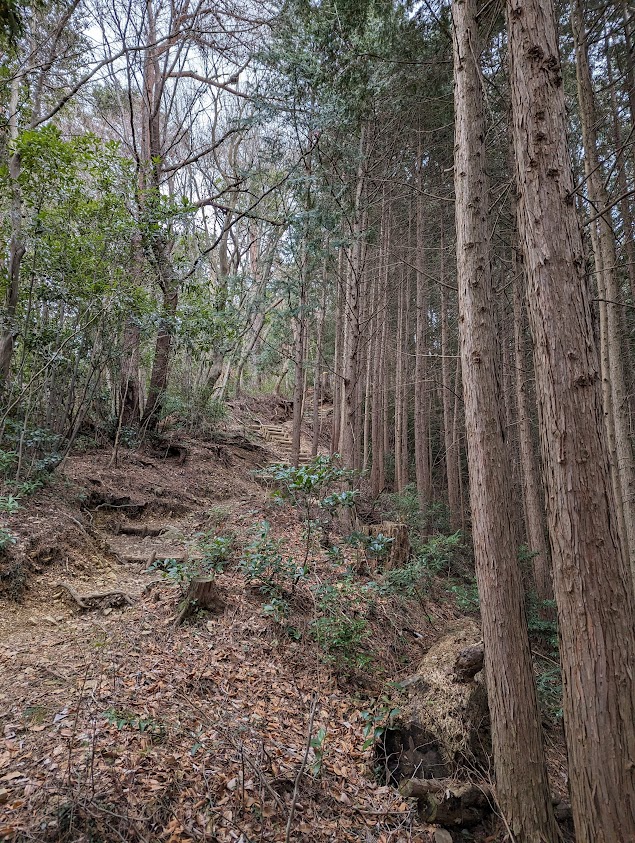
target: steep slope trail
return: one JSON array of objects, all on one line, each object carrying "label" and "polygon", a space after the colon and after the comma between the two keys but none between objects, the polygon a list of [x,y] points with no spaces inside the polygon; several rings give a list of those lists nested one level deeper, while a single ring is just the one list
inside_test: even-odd
[{"label": "steep slope trail", "polygon": [[[286,456],[270,438],[271,452],[188,442],[186,460],[123,451],[117,466],[110,465],[111,454],[99,452],[71,458],[63,475],[26,505],[14,524],[22,539],[28,586],[19,604],[3,598],[0,619],[0,668],[5,681],[0,692],[0,840],[11,841],[220,841],[364,841],[404,843],[431,839],[426,829],[417,825],[414,803],[374,780],[371,751],[364,748],[367,710],[384,683],[373,676],[353,688],[342,687],[307,636],[312,611],[311,592],[298,590],[289,621],[292,637],[263,613],[263,595],[248,586],[234,563],[216,577],[225,610],[182,627],[174,626],[180,595],[148,564],[159,559],[195,559],[200,533],[233,533],[237,547],[249,540],[260,521],[268,519],[290,555],[301,558],[304,545],[301,527],[292,509],[276,507],[250,474],[253,468]],[[62,582],[80,596],[119,591],[128,602],[82,609]],[[315,560],[317,578],[327,576],[331,561]]]}]

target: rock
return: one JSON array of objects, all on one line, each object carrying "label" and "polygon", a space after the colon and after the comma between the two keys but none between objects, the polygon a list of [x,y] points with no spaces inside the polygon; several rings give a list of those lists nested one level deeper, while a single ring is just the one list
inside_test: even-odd
[{"label": "rock", "polygon": [[463,649],[457,656],[454,667],[455,676],[454,677],[456,682],[466,682],[472,680],[476,674],[480,672],[483,668],[484,660],[484,646],[482,642]]},{"label": "rock", "polygon": [[452,834],[448,831],[444,829],[436,829],[433,836],[434,843],[453,843],[453,839]]}]

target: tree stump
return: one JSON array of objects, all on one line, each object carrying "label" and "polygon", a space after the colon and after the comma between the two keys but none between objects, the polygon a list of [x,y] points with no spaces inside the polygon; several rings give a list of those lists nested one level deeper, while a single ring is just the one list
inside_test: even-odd
[{"label": "tree stump", "polygon": [[213,576],[196,576],[190,581],[187,593],[175,622],[177,626],[181,624],[196,611],[205,610],[215,614],[221,614],[224,610],[225,605]]},{"label": "tree stump", "polygon": [[491,753],[487,696],[484,682],[480,676],[469,682],[457,682],[455,665],[458,655],[470,644],[480,639],[480,630],[473,620],[465,619],[454,631],[434,644],[419,665],[416,674],[402,683],[410,698],[396,718],[387,727],[377,748],[377,758],[386,772],[386,780],[396,785],[405,778],[438,779],[450,776],[462,766],[487,768]]},{"label": "tree stump", "polygon": [[[379,562],[379,567],[385,570],[402,567],[406,564],[410,556],[411,550],[407,525],[394,522],[383,522],[379,524],[368,525],[362,526],[362,532],[369,537],[376,537],[380,534],[387,538],[392,539],[387,557]],[[371,565],[376,562],[376,558],[371,554],[367,554],[367,560]]]}]

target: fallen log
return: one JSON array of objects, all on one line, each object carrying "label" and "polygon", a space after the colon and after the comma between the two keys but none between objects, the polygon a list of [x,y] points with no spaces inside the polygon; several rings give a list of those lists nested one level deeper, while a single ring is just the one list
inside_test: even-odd
[{"label": "fallen log", "polygon": [[166,528],[162,527],[150,527],[146,525],[125,525],[119,525],[116,531],[116,534],[144,537],[158,537]]},{"label": "fallen log", "polygon": [[262,446],[253,442],[245,436],[239,433],[233,432],[214,431],[211,435],[212,442],[217,445],[237,447],[251,452],[263,450]]},{"label": "fallen log", "polygon": [[196,576],[190,581],[187,593],[174,623],[177,627],[196,611],[205,610],[215,614],[221,614],[224,610],[225,605],[213,576]]},{"label": "fallen log", "polygon": [[450,778],[436,779],[415,779],[403,781],[399,789],[403,796],[417,798],[419,815],[423,821],[447,827],[468,828],[479,824],[492,811],[495,804],[492,789],[486,784],[459,781]]},{"label": "fallen log", "polygon": [[77,605],[83,610],[90,610],[108,608],[118,608],[125,605],[133,605],[134,603],[130,596],[119,590],[114,591],[81,595],[69,584],[65,582],[60,582],[56,586],[66,591]]}]

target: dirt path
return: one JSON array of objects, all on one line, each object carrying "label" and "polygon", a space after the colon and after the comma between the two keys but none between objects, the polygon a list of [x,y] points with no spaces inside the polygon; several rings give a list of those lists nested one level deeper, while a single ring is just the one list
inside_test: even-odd
[{"label": "dirt path", "polygon": [[[128,456],[118,468],[108,467],[106,454],[72,460],[61,488],[47,491],[36,506],[21,515],[31,558],[30,585],[20,605],[3,600],[0,616],[0,669],[5,680],[0,691],[0,841],[170,841],[284,841],[291,812],[292,841],[427,841],[429,837],[416,827],[413,804],[374,780],[365,741],[366,710],[376,690],[343,690],[307,636],[312,604],[309,592],[298,591],[287,626],[280,626],[262,614],[263,595],[250,589],[234,565],[216,577],[225,611],[179,629],[174,626],[179,591],[163,582],[148,588],[159,577],[147,560],[194,554],[197,533],[230,529],[244,542],[258,521],[269,517],[289,553],[302,556],[302,531],[292,510],[271,510],[266,493],[249,475],[255,455],[236,450],[211,458],[204,447],[192,448],[184,465]],[[117,589],[130,597],[131,603],[84,612],[58,583],[68,581],[79,595]],[[312,745],[307,754],[308,726],[313,711]]]}]

